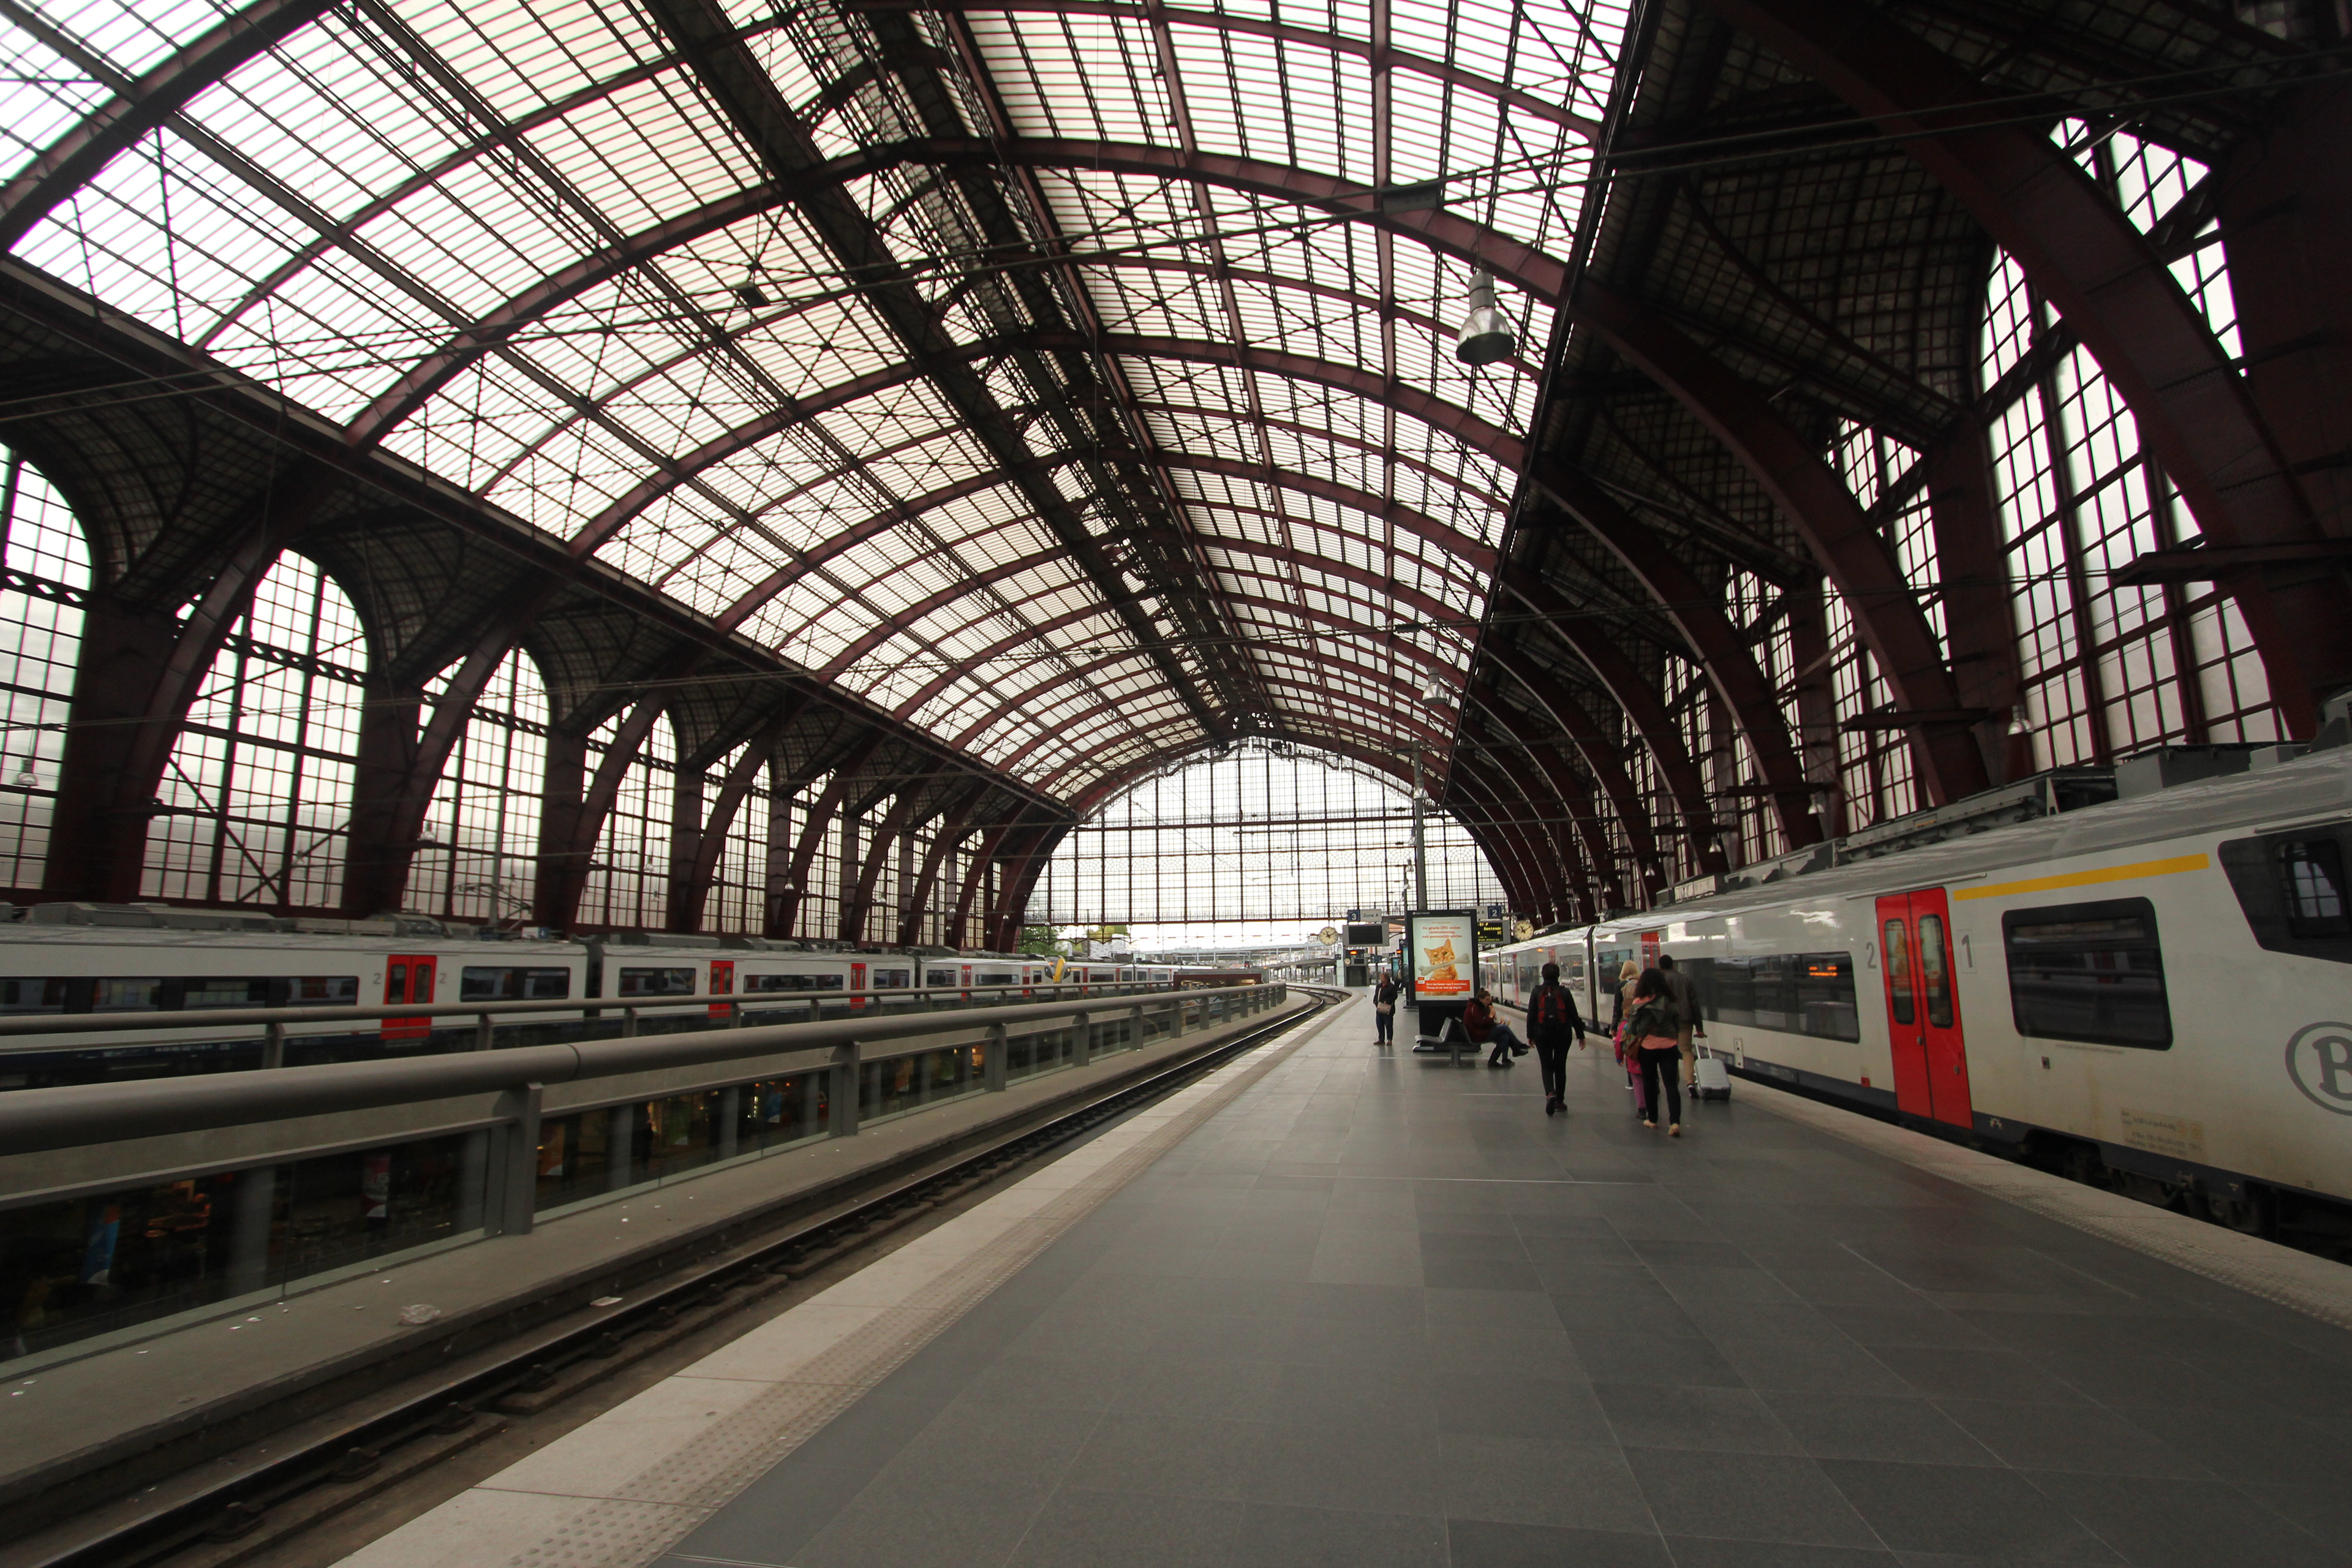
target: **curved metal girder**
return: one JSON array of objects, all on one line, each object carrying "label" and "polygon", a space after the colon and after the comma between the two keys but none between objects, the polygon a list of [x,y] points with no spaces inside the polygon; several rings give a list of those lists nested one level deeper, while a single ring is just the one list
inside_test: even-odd
[{"label": "curved metal girder", "polygon": [[[1895,552],[1824,458],[1774,413],[1761,391],[1733,373],[1654,311],[1586,278],[1578,287],[1577,314],[1606,338],[1612,347],[1664,387],[1740,459],[1799,531],[1846,600],[1858,629],[1904,710],[1949,715],[1959,708],[1957,686],[1930,626]],[[1932,800],[1939,805],[1989,787],[1987,772],[1963,721],[1947,720],[1918,726],[1916,748]]]},{"label": "curved metal girder", "polygon": [[[1091,353],[1219,364],[1333,387],[1404,414],[1449,435],[1514,473],[1525,465],[1525,443],[1469,410],[1360,367],[1270,350],[1238,348],[1214,341],[1105,334],[1091,338],[1066,331],[1030,331],[962,344],[951,357],[958,364],[1024,351]],[[577,558],[592,554],[638,514],[680,484],[817,413],[830,412],[928,374],[940,365],[908,360],[814,393],[722,434],[643,480],[581,529],[567,546]],[[1000,472],[998,482],[1027,467],[1017,463]]]},{"label": "curved metal girder", "polygon": [[1658,850],[1654,824],[1622,761],[1616,740],[1602,730],[1574,694],[1547,672],[1525,663],[1502,663],[1496,665],[1528,690],[1535,704],[1574,745],[1613,806],[1628,837],[1637,876],[1655,892],[1666,882],[1668,869]]},{"label": "curved metal girder", "polygon": [[[1626,902],[1618,851],[1603,829],[1600,807],[1591,781],[1578,773],[1552,746],[1509,735],[1508,725],[1519,717],[1507,709],[1493,688],[1473,685],[1465,689],[1465,706],[1505,733],[1508,743],[1528,756],[1544,775],[1564,808],[1581,845],[1592,880],[1583,888],[1591,914]],[[1599,896],[1605,891],[1609,896],[1605,903]]]},{"label": "curved metal girder", "polygon": [[1573,808],[1547,774],[1532,767],[1516,747],[1498,746],[1486,738],[1486,715],[1482,703],[1465,702],[1461,732],[1474,741],[1466,758],[1459,745],[1449,759],[1448,784],[1467,763],[1501,781],[1526,805],[1526,817],[1532,832],[1539,833],[1542,848],[1553,871],[1556,898],[1549,893],[1528,913],[1538,913],[1548,921],[1566,912],[1571,884],[1589,902],[1591,887],[1588,872],[1577,852]]},{"label": "curved metal girder", "polygon": [[942,768],[935,762],[912,779],[900,784],[890,810],[876,827],[861,862],[853,895],[844,902],[838,930],[840,940],[859,944],[866,941],[865,927],[872,907],[874,884],[877,879],[884,858],[908,826],[909,820],[919,807],[923,795]]},{"label": "curved metal girder", "polygon": [[0,189],[0,252],[11,251],[47,213],[99,175],[110,161],[174,118],[194,98],[332,8],[336,0],[257,0],[221,21],[135,79],[122,78],[98,58],[43,24],[29,8],[11,7],[10,21],[94,79],[110,84],[116,96],[42,151]]},{"label": "curved metal girder", "polygon": [[1817,842],[1822,834],[1782,710],[1746,637],[1723,611],[1719,597],[1705,589],[1689,568],[1659,542],[1658,538],[1586,477],[1539,462],[1532,478],[1615,555],[1660,604],[1717,688],[1748,739],[1766,784],[1774,790],[1771,804],[1791,847]]},{"label": "curved metal girder", "polygon": [[[1157,459],[1162,468],[1242,479],[1335,501],[1385,519],[1444,549],[1476,571],[1491,569],[1494,550],[1422,512],[1333,482],[1230,459],[1171,452]],[[950,483],[898,507],[886,508],[833,535],[743,594],[716,618],[721,629],[734,631],[761,607],[813,570],[900,524],[937,508],[992,489],[1005,482],[1003,471],[993,470]],[[1033,468],[1040,474],[1077,459],[1075,454],[1037,458]],[[935,595],[925,603],[930,609],[961,595],[953,593]],[[1028,519],[1025,513],[998,526],[1012,526]],[[1327,559],[1314,557],[1319,567]]]},{"label": "curved metal girder", "polygon": [[1539,906],[1547,879],[1540,848],[1522,825],[1515,821],[1507,801],[1498,795],[1491,782],[1469,773],[1456,780],[1450,773],[1444,795],[1437,804],[1444,810],[1448,800],[1458,803],[1452,813],[1486,857],[1510,904],[1522,910]]},{"label": "curved metal girder", "polygon": [[[1361,752],[1349,753],[1405,781],[1411,778],[1410,768],[1396,754],[1381,750],[1380,742],[1393,738],[1400,726],[1429,740],[1429,749],[1441,749],[1449,737],[1416,721],[1395,716],[1385,716],[1381,724],[1358,726],[1340,722],[1341,729],[1360,729],[1373,743]],[[1116,793],[1117,781],[1139,771],[1163,765],[1168,759],[1164,753],[1104,775],[1070,798],[1070,808],[1082,818],[1108,793]],[[1079,765],[1104,748],[1099,746],[1074,760],[1070,766]],[[1337,744],[1318,737],[1310,744]]]},{"label": "curved metal girder", "polygon": [[[1380,589],[1435,619],[1456,613],[1459,607],[1402,584],[1392,584],[1380,575],[1337,558],[1318,556],[1266,542],[1216,533],[1199,536],[1210,547],[1265,556]],[[1100,615],[1099,609],[1089,605],[1008,636],[965,657],[962,665],[979,668],[1019,646],[1066,626]],[[892,710],[895,718],[910,719],[967,670],[950,668]],[[1080,676],[1132,656],[1116,652],[1074,667],[1073,673]],[[1000,708],[954,739],[952,744],[963,745],[1008,709]],[[982,614],[941,634],[951,637],[990,617]],[[1025,689],[1021,700],[1035,689]]]},{"label": "curved metal girder", "polygon": [[1658,763],[1659,771],[1691,837],[1701,869],[1727,869],[1706,787],[1662,696],[1651,687],[1610,636],[1521,567],[1507,565],[1497,574],[1497,588],[1519,598],[1542,619],[1546,628],[1573,650],[1602,682]]},{"label": "curved metal girder", "polygon": [[729,767],[709,815],[695,826],[695,836],[686,853],[673,858],[674,873],[667,903],[667,929],[675,932],[694,932],[702,930],[702,917],[732,823],[763,768],[769,765],[786,728],[798,710],[796,707],[772,719],[742,746],[742,754]]},{"label": "curved metal girder", "polygon": [[987,792],[983,784],[948,804],[941,813],[941,826],[934,832],[911,888],[906,891],[905,905],[897,931],[897,944],[902,947],[915,946],[919,939],[921,915],[929,904],[940,873],[954,848],[978,826],[971,819]]},{"label": "curved metal girder", "polygon": [[[1060,683],[1056,680],[1037,683],[1010,697],[977,719],[970,721],[950,740],[950,744],[961,749],[983,734],[1006,715],[1034,700],[1037,691],[1047,685]],[[1353,624],[1329,613],[1307,611],[1289,600],[1278,600],[1257,595],[1236,594],[1227,595],[1237,602],[1267,605],[1288,614],[1322,621],[1344,631],[1359,629]],[[1396,651],[1428,669],[1434,678],[1452,679],[1460,674],[1458,668],[1413,643],[1399,643]],[[1071,675],[1082,677],[1108,665],[1132,658],[1131,652],[1116,651],[1072,668]],[[1100,614],[1097,610],[1089,609],[1073,613],[1066,619],[1075,620]],[[1029,640],[1026,635],[999,643],[998,650]],[[1013,757],[1025,757],[1031,748],[1047,736],[1043,735]],[[911,703],[898,710],[902,713],[919,711],[920,708]]]},{"label": "curved metal girder", "polygon": [[1559,302],[1566,275],[1564,263],[1494,229],[1448,212],[1384,213],[1376,188],[1263,160],[1181,151],[1145,143],[1091,142],[1034,138],[924,138],[882,143],[800,173],[788,193],[773,184],[751,186],[582,257],[461,330],[418,363],[346,427],[352,446],[369,446],[409,416],[459,371],[575,296],[696,238],[820,191],[908,163],[1085,169],[1210,184],[1328,210],[1417,239],[1548,301]]},{"label": "curved metal girder", "polygon": [[[1432,726],[1391,710],[1367,710],[1376,716],[1360,723],[1337,715],[1303,715],[1316,722],[1329,723],[1344,730],[1359,730],[1370,736],[1393,735],[1400,728],[1420,737],[1428,751],[1444,750],[1450,737]],[[1043,787],[1050,789],[1055,784],[1118,741],[1108,741],[1071,756],[1043,781]],[[1265,679],[1268,684],[1318,696],[1327,694],[1325,689],[1285,676],[1269,674]],[[1419,695],[1414,689],[1378,672],[1363,671],[1376,682],[1396,685],[1400,703],[1417,703]],[[1136,726],[1137,733],[1146,733],[1163,725],[1155,723]],[[1365,668],[1328,659],[1328,663],[1360,670]],[[1072,721],[1092,716],[1098,709],[1072,716]],[[1041,742],[1032,740],[1031,748]]]},{"label": "curved metal girder", "polygon": [[[2015,104],[1916,34],[1854,0],[1706,0],[1715,11],[1817,79],[1902,142],[2014,258],[2093,353],[2132,410],[2140,440],[2176,485],[2209,540],[2219,545],[2309,543],[2323,533],[2230,354],[2145,236],[2047,136],[2015,121]],[[2228,584],[2257,637],[2273,696],[2294,735],[2307,736],[2315,724],[2317,697],[2352,680],[2352,628],[2340,574],[2273,585],[2248,573]]]},{"label": "curved metal girder", "polygon": [[1003,3],[945,3],[941,0],[853,0],[852,9],[862,11],[973,11],[1103,16],[1214,31],[1315,48],[1367,61],[1376,69],[1400,70],[1490,97],[1528,117],[1554,124],[1592,142],[1599,140],[1600,122],[1543,98],[1455,65],[1382,43],[1259,16],[1151,4],[1121,4],[1115,0],[1006,0]]},{"label": "curved metal girder", "polygon": [[1523,777],[1507,767],[1486,768],[1456,751],[1449,759],[1445,786],[1438,804],[1460,795],[1479,800],[1495,832],[1513,842],[1523,872],[1519,887],[1511,889],[1514,907],[1548,923],[1558,905],[1552,889],[1566,889],[1570,875],[1553,832],[1557,819],[1527,790]]}]

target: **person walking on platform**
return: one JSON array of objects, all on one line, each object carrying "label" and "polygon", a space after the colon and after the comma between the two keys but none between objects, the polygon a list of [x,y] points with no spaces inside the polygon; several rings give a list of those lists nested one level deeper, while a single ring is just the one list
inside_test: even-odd
[{"label": "person walking on platform", "polygon": [[1394,1017],[1399,995],[1399,988],[1393,976],[1384,972],[1374,993],[1373,1004],[1376,1026],[1376,1044],[1391,1045],[1393,1038]]},{"label": "person walking on platform", "polygon": [[1643,971],[1634,984],[1633,1006],[1626,1020],[1624,1032],[1629,1050],[1638,1055],[1647,1108],[1643,1126],[1654,1128],[1662,1091],[1665,1099],[1669,1137],[1680,1137],[1681,1089],[1677,1068],[1680,1059],[1677,1037],[1681,1021],[1662,973],[1654,969]]},{"label": "person walking on platform", "polygon": [[1565,1065],[1568,1050],[1584,1038],[1585,1027],[1572,995],[1559,983],[1559,965],[1548,962],[1542,968],[1542,983],[1531,993],[1527,1006],[1528,1037],[1538,1057],[1546,1097],[1545,1114],[1565,1113]]},{"label": "person walking on platform", "polygon": [[1643,1089],[1638,1055],[1623,1026],[1634,1007],[1633,994],[1636,982],[1642,972],[1640,965],[1630,957],[1622,963],[1612,995],[1612,1013],[1609,1030],[1618,1059],[1628,1074],[1628,1087],[1633,1097],[1635,1116],[1646,1119],[1650,1112]]},{"label": "person walking on platform", "polygon": [[1526,1049],[1510,1027],[1497,1019],[1489,991],[1480,989],[1465,1008],[1462,1021],[1465,1032],[1475,1046],[1492,1042],[1493,1048],[1486,1064],[1489,1068],[1513,1066],[1513,1057]]},{"label": "person walking on platform", "polygon": [[1680,1079],[1685,1089],[1696,1090],[1696,1052],[1694,1032],[1699,1021],[1695,983],[1687,973],[1678,968],[1671,954],[1661,954],[1656,965],[1666,987],[1666,994],[1679,1013],[1681,1024],[1677,1036]]}]

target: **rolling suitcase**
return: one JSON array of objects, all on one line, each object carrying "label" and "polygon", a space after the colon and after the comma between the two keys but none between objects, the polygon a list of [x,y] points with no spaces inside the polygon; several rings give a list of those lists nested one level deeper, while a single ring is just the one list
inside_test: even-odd
[{"label": "rolling suitcase", "polygon": [[1731,1090],[1730,1080],[1727,1067],[1720,1058],[1710,1055],[1699,1057],[1695,1063],[1695,1098],[1701,1100],[1727,1100]]}]

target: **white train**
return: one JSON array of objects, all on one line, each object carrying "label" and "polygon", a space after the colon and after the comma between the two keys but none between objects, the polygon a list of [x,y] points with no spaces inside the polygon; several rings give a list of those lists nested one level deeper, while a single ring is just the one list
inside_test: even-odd
[{"label": "white train", "polygon": [[2254,771],[2152,791],[1876,858],[1809,870],[1750,868],[1754,884],[1676,901],[1645,915],[1555,931],[1484,955],[1484,976],[1500,999],[1523,1003],[1545,962],[1558,962],[1587,1016],[1606,1025],[1620,964],[1669,954],[1696,979],[1708,1047],[1743,1075],[1792,1085],[2253,1230],[2289,1216],[2351,1236],[2352,1097],[2352,749],[2340,744],[2290,761],[2291,747],[2238,756]]},{"label": "white train", "polygon": [[[696,1016],[725,1017],[740,999],[751,1022],[798,1020],[815,1004],[826,1016],[931,999],[967,1000],[1002,990],[1029,995],[1044,986],[1171,982],[1167,966],[1064,963],[1025,955],[890,950],[815,951],[795,942],[638,932],[582,940],[484,940],[479,932],[417,916],[350,922],[152,905],[53,904],[0,917],[0,1019],[264,1008],[286,1010],[286,1062],[299,1064],[463,1048],[476,1026],[469,1016],[303,1024],[304,1007],[569,1000],[607,1003],[592,1025],[589,1007],[491,1014],[503,1043],[557,1038],[618,1026],[610,1003],[626,1002],[656,1029]],[[0,1035],[0,1090],[259,1066],[261,1043],[254,1026],[193,1026],[181,1022],[152,1029]]]}]

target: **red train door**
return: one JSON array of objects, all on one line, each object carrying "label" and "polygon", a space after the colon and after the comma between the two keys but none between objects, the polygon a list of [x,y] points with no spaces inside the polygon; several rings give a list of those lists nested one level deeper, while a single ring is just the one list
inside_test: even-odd
[{"label": "red train door", "polygon": [[1965,1127],[1973,1125],[1961,1020],[1958,1010],[1948,897],[1942,889],[1933,889],[1881,897],[1877,901],[1880,948],[1886,987],[1889,1028],[1898,1107],[1906,1113]]},{"label": "red train door", "polygon": [[[432,955],[391,955],[386,962],[384,1005],[434,1003],[436,961]],[[411,1018],[386,1018],[381,1026],[383,1039],[421,1039],[430,1032],[430,1018],[421,1016]]]},{"label": "red train door", "polygon": [[[711,997],[731,996],[734,990],[734,961],[711,961],[709,964],[709,991]],[[734,1004],[714,1001],[709,1006],[709,1016],[715,1020],[730,1016]]]},{"label": "red train door", "polygon": [[[853,993],[862,993],[866,987],[867,966],[865,963],[853,962],[850,967],[850,987]],[[867,1005],[863,995],[853,995],[849,1005],[854,1009],[862,1009]]]}]

